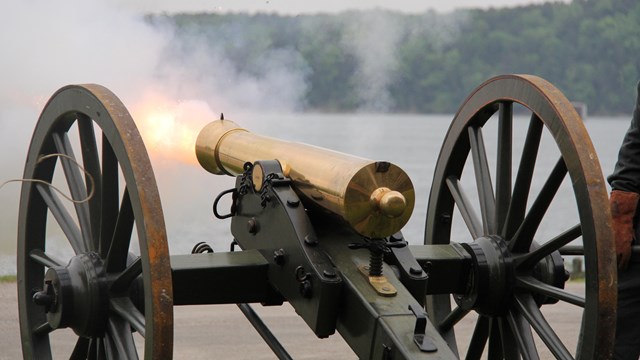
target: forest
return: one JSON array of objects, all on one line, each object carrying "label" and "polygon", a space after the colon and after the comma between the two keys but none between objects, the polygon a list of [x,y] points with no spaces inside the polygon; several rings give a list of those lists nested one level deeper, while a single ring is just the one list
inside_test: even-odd
[{"label": "forest", "polygon": [[217,14],[213,13],[149,15],[146,20],[155,25],[173,27],[175,52],[198,46],[200,52],[223,52],[237,73],[267,78],[271,69],[264,64],[279,60],[285,68],[300,75],[304,82],[300,111],[346,112],[452,113],[475,87],[492,76],[508,73],[524,73],[538,75],[552,82],[572,100],[587,103],[590,115],[630,115],[634,105],[636,84],[640,78],[640,0],[575,0],[521,7],[459,10],[448,13],[427,12],[419,14],[407,14],[382,10],[289,16],[270,14]]}]

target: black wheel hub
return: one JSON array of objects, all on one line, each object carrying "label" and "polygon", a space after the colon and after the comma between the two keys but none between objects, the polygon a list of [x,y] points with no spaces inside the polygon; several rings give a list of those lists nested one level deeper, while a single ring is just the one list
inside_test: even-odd
[{"label": "black wheel hub", "polygon": [[109,306],[108,286],[106,273],[104,265],[99,255],[93,252],[75,255],[65,267],[52,267],[47,270],[44,280],[44,286],[42,290],[34,293],[33,300],[36,304],[44,307],[49,325],[54,329],[71,327],[77,335],[86,337],[101,336],[105,332]]},{"label": "black wheel hub", "polygon": [[[480,314],[491,317],[504,315],[508,310],[516,287],[517,277],[523,275],[529,275],[542,282],[557,288],[564,288],[564,284],[568,278],[561,255],[556,251],[547,256],[540,261],[531,269],[519,269],[515,260],[519,254],[513,254],[508,248],[508,243],[502,238],[498,236],[486,236],[477,239],[470,243],[461,243],[473,257],[473,265],[465,293],[453,295],[458,306],[466,310],[474,310]],[[534,297],[538,305],[555,303],[557,300],[537,293]],[[540,247],[534,242],[531,249]]]},{"label": "black wheel hub", "polygon": [[506,243],[502,238],[495,236],[479,237],[474,242],[462,244],[472,256],[474,264],[469,279],[466,293],[453,295],[457,305],[466,310],[474,310],[483,315],[492,316],[500,315],[505,312],[513,290],[514,278],[514,272],[509,251]]}]

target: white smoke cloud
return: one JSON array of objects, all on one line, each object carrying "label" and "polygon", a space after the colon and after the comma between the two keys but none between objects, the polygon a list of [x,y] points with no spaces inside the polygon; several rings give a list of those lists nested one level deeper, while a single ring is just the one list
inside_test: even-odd
[{"label": "white smoke cloud", "polygon": [[[170,19],[145,21],[142,14],[127,10],[110,1],[55,0],[4,0],[0,4],[0,143],[0,182],[21,177],[28,145],[40,111],[51,95],[60,87],[74,83],[98,83],[112,90],[130,110],[137,122],[141,103],[150,98],[159,98],[178,109],[181,121],[192,126],[198,126],[218,117],[223,111],[227,118],[241,118],[240,124],[251,129],[265,126],[256,126],[264,117],[247,115],[268,112],[286,113],[303,109],[310,68],[294,48],[256,48],[259,60],[248,70],[238,65],[225,51],[221,43],[231,44],[246,41],[236,23],[216,34],[196,32],[178,36]],[[395,50],[403,34],[396,14],[378,11],[353,14],[348,21],[342,44],[355,54],[358,61],[355,80],[363,112],[386,112],[394,106],[388,87],[393,77],[397,59]],[[232,180],[213,177],[194,165],[176,164],[174,160],[151,155],[164,205],[170,244],[183,246],[186,238],[192,239],[195,232],[206,240],[206,234],[218,234],[224,238],[228,237],[228,224],[201,225],[210,223],[211,200],[201,195],[218,193],[216,186],[232,187]],[[19,185],[9,184],[0,190],[0,273],[14,272]],[[434,26],[442,42],[455,35],[456,27]],[[185,208],[196,209],[186,213]]]},{"label": "white smoke cloud", "polygon": [[106,2],[93,2],[66,0],[54,2],[38,0],[17,1],[9,0],[1,4],[0,19],[4,30],[0,34],[0,43],[3,49],[3,55],[0,59],[0,75],[5,86],[0,89],[0,100],[5,107],[23,103],[31,106],[34,101],[38,105],[58,88],[66,84],[91,82],[100,83],[125,96],[152,77],[157,56],[165,44],[163,36],[144,24],[137,16],[112,7]]},{"label": "white smoke cloud", "polygon": [[[303,64],[294,52],[277,51],[265,54],[263,65],[266,75],[260,77],[238,71],[222,52],[200,50],[205,40],[195,37],[191,40],[192,46],[183,47],[181,52],[172,54],[174,35],[171,25],[153,26],[144,20],[143,15],[116,6],[114,2],[70,0],[51,1],[39,0],[5,0],[0,5],[0,129],[0,160],[0,183],[9,179],[21,178],[28,145],[40,111],[51,95],[62,86],[75,83],[96,83],[106,86],[118,96],[135,116],[138,103],[160,92],[168,101],[187,104],[187,108],[198,108],[199,121],[204,124],[224,112],[259,110],[290,111],[298,108],[305,89]],[[183,235],[193,219],[183,219],[177,207],[202,206],[205,221],[210,221],[210,201],[202,197],[203,192],[210,192],[211,176],[196,166],[190,166],[184,172],[193,172],[193,180],[187,187],[183,181],[164,180],[157,176],[161,194],[165,203],[168,231]],[[0,189],[0,230],[0,274],[14,272],[19,185],[11,183]],[[172,172],[162,168],[168,161],[152,157],[157,174],[170,177]],[[181,193],[179,197],[168,196],[162,193]],[[192,194],[188,189],[199,189]],[[205,225],[202,231],[211,231]]]},{"label": "white smoke cloud", "polygon": [[352,50],[359,63],[356,74],[356,89],[361,103],[360,110],[367,112],[388,112],[393,106],[393,100],[388,90],[389,85],[393,78],[395,65],[397,61],[396,48],[402,32],[396,16],[391,13],[379,11],[371,11],[360,13],[354,13],[352,21],[348,22],[343,41],[346,47]]}]

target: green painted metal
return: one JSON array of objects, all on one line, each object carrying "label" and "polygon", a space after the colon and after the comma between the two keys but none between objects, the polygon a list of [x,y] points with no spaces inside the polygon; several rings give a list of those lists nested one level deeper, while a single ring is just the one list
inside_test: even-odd
[{"label": "green painted metal", "polygon": [[447,294],[464,293],[467,287],[472,266],[472,257],[459,243],[451,243],[449,244],[437,244],[426,246],[419,246],[415,245],[409,246],[410,251],[420,265],[429,276],[425,293],[429,295],[436,294]]},{"label": "green painted metal", "polygon": [[[515,75],[493,78],[474,91],[460,108],[445,139],[435,171],[427,218],[425,246],[406,246],[401,233],[377,241],[393,245],[384,255],[383,274],[398,293],[386,297],[376,291],[360,268],[370,263],[370,251],[349,244],[366,242],[349,225],[323,210],[304,204],[291,181],[283,175],[279,163],[268,158],[260,162],[265,182],[254,188],[251,176],[237,178],[231,230],[242,251],[169,256],[159,198],[145,149],[125,108],[108,90],[95,85],[71,86],[59,90],[45,107],[33,137],[24,177],[50,182],[57,171],[62,173],[73,199],[82,201],[69,212],[48,186],[29,182],[23,186],[19,219],[18,280],[21,333],[25,358],[51,359],[48,333],[67,326],[79,334],[72,357],[121,358],[123,353],[138,357],[131,330],[144,335],[145,359],[169,359],[172,355],[172,306],[256,302],[277,306],[287,300],[319,338],[339,332],[360,359],[453,359],[462,345],[455,341],[455,326],[470,312],[480,313],[467,355],[477,359],[486,351],[490,359],[539,358],[532,331],[537,331],[556,358],[607,358],[611,351],[615,305],[615,261],[613,257],[606,191],[595,153],[582,124],[577,122],[573,108],[555,88],[539,78]],[[569,175],[581,223],[543,243],[535,235],[562,181]],[[578,350],[567,348],[548,325],[540,308],[561,301],[585,308]],[[586,296],[574,296],[562,289],[566,280],[561,252],[567,243],[581,236],[586,266]],[[541,135],[547,132],[554,138],[562,154],[534,202],[527,204]],[[513,170],[513,105],[518,103],[533,113],[517,173]],[[75,254],[70,259],[58,260],[51,255],[46,217],[54,219]],[[491,170],[482,132],[496,113],[498,146],[495,171]],[[83,165],[91,176],[84,176],[68,158],[41,160],[41,156],[58,152],[75,159],[70,133],[78,132]],[[460,179],[469,157],[479,203],[471,204]],[[468,238],[452,239],[450,226],[456,208],[470,232]],[[97,191],[90,198],[91,182]],[[138,242],[132,241],[135,226]],[[40,290],[32,299],[32,289]]]},{"label": "green painted metal", "polygon": [[328,224],[319,222],[316,227],[321,228],[319,242],[341,272],[344,282],[341,309],[338,319],[337,328],[340,334],[347,342],[360,359],[384,359],[387,355],[391,359],[453,359],[454,355],[431,323],[427,323],[426,336],[438,347],[436,352],[421,352],[413,339],[416,317],[409,308],[410,303],[421,308],[418,302],[395,275],[393,270],[387,265],[383,265],[383,273],[398,291],[397,296],[387,297],[378,295],[357,267],[367,264],[369,260],[369,252],[365,249],[349,250],[348,243],[363,241],[357,234],[334,227],[322,226]]},{"label": "green painted metal", "polygon": [[272,288],[268,280],[268,261],[256,250],[246,250],[246,251],[184,255],[171,255],[171,262],[174,293],[174,305],[223,304],[246,303],[257,302],[265,304],[282,304],[282,299]]}]

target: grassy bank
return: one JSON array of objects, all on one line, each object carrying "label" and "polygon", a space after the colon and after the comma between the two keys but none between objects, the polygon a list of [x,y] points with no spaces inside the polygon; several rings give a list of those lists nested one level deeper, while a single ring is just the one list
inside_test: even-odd
[{"label": "grassy bank", "polygon": [[0,283],[15,282],[16,280],[16,275],[0,275]]}]

